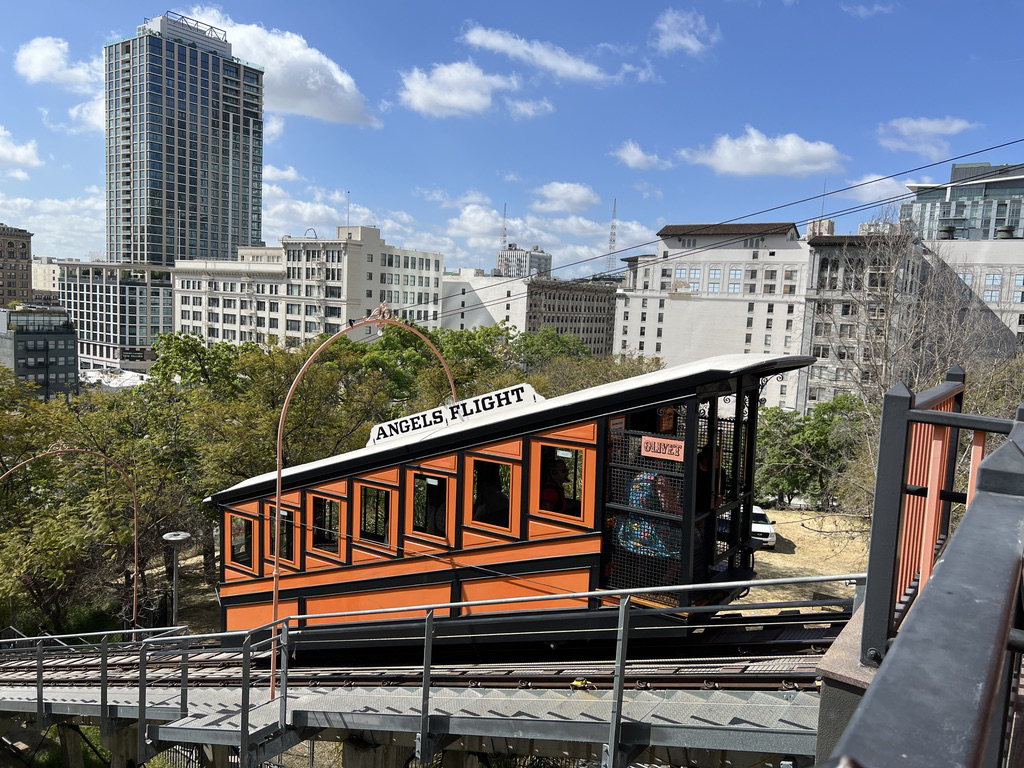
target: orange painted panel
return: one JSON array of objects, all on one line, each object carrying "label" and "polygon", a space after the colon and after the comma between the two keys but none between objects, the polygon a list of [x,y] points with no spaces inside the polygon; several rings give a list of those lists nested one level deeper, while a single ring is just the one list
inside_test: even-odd
[{"label": "orange painted panel", "polygon": [[455,472],[457,468],[457,455],[453,454],[434,458],[421,462],[419,466],[424,468]]},{"label": "orange painted panel", "polygon": [[360,476],[359,479],[379,483],[393,485],[397,485],[399,481],[399,467],[392,467],[380,471]]},{"label": "orange painted panel", "polygon": [[[445,584],[391,591],[376,591],[319,598],[309,598],[306,603],[307,614],[318,614],[396,608],[408,606],[450,603],[450,586]],[[308,625],[360,622],[372,620],[422,618],[425,614],[424,610],[418,611],[390,611],[370,616],[314,619],[309,620]],[[448,611],[437,611],[434,616],[448,616]]]},{"label": "orange painted panel", "polygon": [[594,444],[597,440],[597,423],[593,421],[582,423],[574,426],[546,432],[538,433],[536,437],[561,439]]},{"label": "orange painted panel", "polygon": [[[253,605],[241,606],[229,606],[226,610],[226,631],[232,631],[250,629],[269,624],[273,619],[273,607],[271,602]],[[278,605],[278,619],[290,616],[299,615],[297,601],[280,601]]]},{"label": "orange painted panel", "polygon": [[322,483],[309,490],[315,492],[321,492],[338,496],[347,497],[349,484],[347,479],[342,479],[334,481]]},{"label": "orange painted panel", "polygon": [[531,541],[557,537],[563,537],[567,535],[578,534],[579,530],[571,530],[552,522],[534,517],[529,520],[529,537]]},{"label": "orange painted panel", "polygon": [[514,459],[521,459],[523,454],[523,440],[515,440],[498,443],[494,443],[480,448],[474,449],[474,452]]},{"label": "orange painted panel", "polygon": [[368,551],[357,547],[353,547],[352,552],[352,564],[357,565],[380,562],[394,562],[394,556],[383,551]]},{"label": "orange painted panel", "polygon": [[[531,597],[541,595],[588,591],[590,574],[588,568],[554,573],[529,574],[518,577],[510,577],[465,581],[462,585],[462,600],[469,601],[523,597]],[[463,610],[468,614],[477,614],[526,610],[540,610],[556,608],[586,608],[587,600],[564,599],[533,603],[515,603],[476,607]]]}]

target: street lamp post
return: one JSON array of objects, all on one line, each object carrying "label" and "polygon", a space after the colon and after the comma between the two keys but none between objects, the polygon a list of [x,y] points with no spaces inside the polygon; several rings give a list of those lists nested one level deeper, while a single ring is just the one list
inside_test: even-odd
[{"label": "street lamp post", "polygon": [[[453,378],[449,366],[435,345],[420,331],[393,317],[392,310],[383,303],[366,318],[339,331],[320,344],[304,364],[296,376],[284,400],[278,426],[276,451],[277,455],[276,479],[273,566],[273,581],[272,620],[275,624],[279,617],[279,593],[281,534],[281,511],[284,427],[290,401],[299,383],[308,369],[326,348],[348,332],[367,325],[376,325],[380,331],[386,325],[397,326],[413,333],[426,343],[442,365],[450,385],[453,402],[457,402],[458,398]],[[276,667],[276,644],[271,656],[271,698],[275,697]]]},{"label": "street lamp post", "polygon": [[127,472],[120,464],[105,454],[92,450],[73,448],[60,441],[44,452],[31,457],[14,466],[0,477],[0,483],[18,470],[39,459],[49,456],[75,454],[86,454],[100,458],[109,463],[116,468],[130,488],[133,500],[134,516],[134,568],[133,591],[133,607],[132,618],[133,626],[137,624],[138,614],[139,562],[139,506],[136,486]]},{"label": "street lamp post", "polygon": [[179,569],[179,555],[181,547],[185,545],[190,538],[190,533],[181,531],[167,532],[162,537],[164,541],[171,545],[173,552],[172,608],[172,626],[178,626],[178,591]]}]

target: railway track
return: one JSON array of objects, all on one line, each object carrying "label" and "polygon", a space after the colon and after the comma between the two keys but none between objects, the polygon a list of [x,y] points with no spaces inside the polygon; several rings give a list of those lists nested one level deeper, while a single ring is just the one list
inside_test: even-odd
[{"label": "railway track", "polygon": [[[816,667],[823,654],[810,652],[797,654],[744,655],[724,657],[645,659],[626,663],[626,686],[642,689],[716,688],[778,690],[807,690],[816,688]],[[479,688],[568,688],[578,690],[597,690],[611,687],[615,669],[614,660],[573,662],[450,664],[431,667],[432,686]],[[422,678],[422,666],[322,666],[291,666],[287,672],[290,687],[343,687],[420,686]],[[242,685],[242,653],[217,649],[191,650],[187,657],[189,687],[211,686],[230,687]],[[43,686],[98,687],[104,677],[99,654],[78,652],[47,657],[42,664]],[[146,685],[156,687],[176,687],[180,685],[182,660],[180,651],[146,657]],[[109,687],[133,687],[139,685],[139,656],[113,653],[108,656],[104,678]],[[33,655],[18,659],[0,659],[0,686],[35,686],[38,681],[38,669]],[[270,685],[266,654],[253,654],[256,664],[250,672],[249,685],[256,687]]]}]

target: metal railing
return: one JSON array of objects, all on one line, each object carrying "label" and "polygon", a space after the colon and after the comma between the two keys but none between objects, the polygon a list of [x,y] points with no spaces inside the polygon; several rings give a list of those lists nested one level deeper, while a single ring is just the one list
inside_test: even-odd
[{"label": "metal railing", "polygon": [[[853,598],[714,605],[694,607],[632,610],[631,599],[634,595],[693,592],[835,582],[865,583],[864,573],[639,588],[433,604],[285,617],[251,630],[215,634],[185,635],[183,627],[0,640],[0,654],[35,654],[36,717],[39,724],[49,723],[46,700],[46,662],[58,656],[92,654],[99,656],[101,732],[110,735],[115,724],[110,720],[107,695],[110,658],[138,655],[138,754],[141,761],[155,753],[145,726],[147,719],[148,662],[155,657],[180,656],[178,715],[183,719],[189,715],[190,657],[211,652],[211,644],[240,646],[240,694],[238,746],[243,762],[260,752],[256,741],[262,734],[251,730],[252,692],[270,684],[271,673],[276,675],[278,697],[262,703],[277,707],[275,733],[289,729],[289,658],[303,634],[329,629],[337,642],[343,642],[346,629],[354,633],[367,629],[364,623],[345,625],[346,620],[410,614],[422,623],[418,634],[423,643],[420,726],[416,739],[416,756],[423,762],[429,761],[437,751],[439,735],[432,730],[430,694],[433,650],[439,625],[434,615],[451,616],[452,610],[525,605],[577,598],[584,606],[592,601],[618,602],[615,627],[616,656],[603,765],[607,768],[622,768],[631,746],[621,744],[623,702],[632,618],[639,615],[667,614],[712,615],[725,609],[731,612],[830,606],[853,607]],[[254,667],[254,659],[267,657],[276,648],[280,661],[275,673]]]},{"label": "metal railing", "polygon": [[906,768],[945,765],[986,767],[1021,764],[1023,757],[1020,711],[1021,653],[1024,649],[1021,601],[1021,567],[1024,560],[1024,407],[1018,411],[1007,441],[980,464],[974,497],[934,570],[928,588],[922,590],[828,762],[831,767],[856,765],[869,768],[898,764]]},{"label": "metal railing", "polygon": [[[951,504],[971,502],[978,467],[984,454],[987,432],[1008,434],[1014,421],[962,414],[965,372],[954,366],[942,384],[915,395],[904,384],[896,384],[884,397],[874,501],[861,648],[861,662],[873,666],[880,664],[915,599],[928,579],[949,537]],[[967,492],[953,490],[956,460],[961,430],[973,430]]]}]

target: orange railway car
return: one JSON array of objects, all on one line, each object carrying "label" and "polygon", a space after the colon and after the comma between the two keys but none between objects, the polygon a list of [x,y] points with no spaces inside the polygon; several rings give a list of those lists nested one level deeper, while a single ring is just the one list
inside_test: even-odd
[{"label": "orange railway car", "polygon": [[[750,535],[757,415],[763,381],[813,363],[813,357],[731,354],[544,400],[525,384],[375,426],[367,448],[283,470],[278,617],[285,617],[628,588],[750,579],[757,542]],[[264,474],[210,496],[222,515],[221,606],[225,631],[258,628],[272,620],[276,473]],[[516,604],[456,609],[448,621],[540,611],[569,617],[570,627],[602,602],[566,599],[540,604]],[[299,619],[304,628],[357,621],[349,617]],[[686,599],[658,593],[648,600],[686,606]],[[374,615],[376,621],[411,617],[398,611]]]}]

